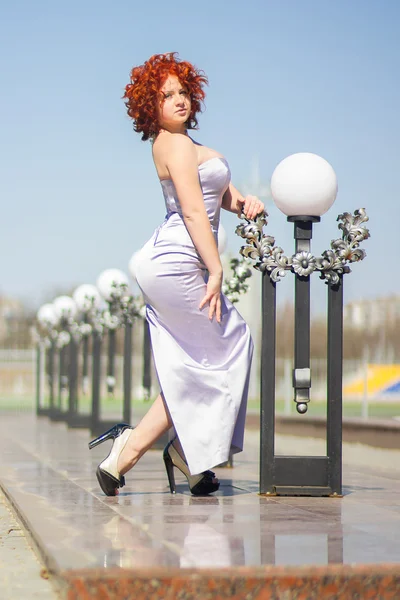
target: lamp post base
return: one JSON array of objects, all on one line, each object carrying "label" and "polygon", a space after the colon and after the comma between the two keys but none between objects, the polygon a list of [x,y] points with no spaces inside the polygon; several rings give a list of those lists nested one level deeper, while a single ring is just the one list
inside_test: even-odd
[{"label": "lamp post base", "polygon": [[337,493],[332,491],[331,487],[317,486],[274,486],[274,491],[265,493],[259,495],[264,496],[299,496],[318,497],[322,497],[343,498],[343,495]]}]

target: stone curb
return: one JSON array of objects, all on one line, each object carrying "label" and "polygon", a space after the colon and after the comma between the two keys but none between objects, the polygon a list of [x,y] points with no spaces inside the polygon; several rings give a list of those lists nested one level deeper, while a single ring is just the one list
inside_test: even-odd
[{"label": "stone curb", "polygon": [[92,598],[101,598],[105,600],[128,598],[139,600],[226,600],[298,600],[302,599],[313,600],[321,599],[340,600],[367,599],[394,600],[399,598],[400,588],[400,575],[398,565],[372,565],[349,566],[329,565],[325,567],[278,567],[268,566],[255,568],[243,567],[222,569],[186,570],[166,569],[138,570],[134,572],[121,569],[77,571],[70,571],[64,574],[65,579],[69,584],[68,600],[88,600]]}]

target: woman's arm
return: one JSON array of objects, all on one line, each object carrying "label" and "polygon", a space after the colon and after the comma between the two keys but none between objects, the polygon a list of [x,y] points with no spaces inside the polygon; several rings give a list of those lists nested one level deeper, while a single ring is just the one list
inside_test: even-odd
[{"label": "woman's arm", "polygon": [[245,201],[245,199],[235,187],[231,182],[228,188],[224,194],[222,202],[222,208],[233,213],[240,214],[243,205]]},{"label": "woman's arm", "polygon": [[239,215],[243,212],[247,218],[254,219],[259,214],[264,211],[264,205],[256,196],[250,195],[243,197],[231,182],[223,197],[222,206],[225,210],[235,213]]},{"label": "woman's arm", "polygon": [[172,134],[168,140],[168,151],[166,155],[165,163],[175,187],[182,210],[183,218],[188,231],[196,248],[204,262],[209,272],[209,277],[206,296],[200,305],[200,309],[209,301],[209,319],[215,314],[218,322],[220,322],[221,314],[220,296],[222,280],[222,267],[217,247],[205,207],[203,196],[199,181],[196,149],[193,143],[188,137],[181,134]]}]

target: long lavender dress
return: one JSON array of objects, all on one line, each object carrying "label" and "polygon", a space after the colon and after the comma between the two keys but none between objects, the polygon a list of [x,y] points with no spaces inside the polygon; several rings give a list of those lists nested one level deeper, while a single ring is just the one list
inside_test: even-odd
[{"label": "long lavender dress", "polygon": [[[135,273],[146,302],[154,359],[161,389],[186,456],[190,472],[195,475],[227,460],[230,452],[242,451],[249,378],[253,346],[248,326],[228,299],[222,295],[222,324],[208,318],[208,304],[201,312],[198,307],[206,292],[206,268],[185,226],[175,188],[171,180],[162,180],[162,185],[167,211],[166,219],[138,254],[135,263]],[[214,157],[199,165],[199,178],[207,212],[213,232],[217,237],[222,197],[230,182],[230,171],[225,158]]]}]

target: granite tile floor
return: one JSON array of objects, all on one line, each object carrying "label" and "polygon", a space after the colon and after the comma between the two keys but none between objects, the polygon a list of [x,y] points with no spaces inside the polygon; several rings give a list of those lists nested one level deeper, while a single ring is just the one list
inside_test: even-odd
[{"label": "granite tile floor", "polygon": [[[246,451],[236,456],[233,469],[215,469],[221,481],[220,491],[209,497],[192,497],[184,479],[179,479],[178,494],[170,495],[160,450],[149,451],[127,476],[127,483],[117,498],[108,498],[100,491],[95,475],[96,466],[108,452],[110,441],[88,452],[89,433],[85,430],[70,430],[62,423],[52,423],[45,418],[38,419],[31,415],[3,415],[0,420],[0,484],[32,532],[49,568],[55,571],[104,568],[143,569],[196,569],[275,566],[311,566],[400,563],[400,452],[387,450],[377,461],[374,452],[365,448],[362,461],[348,460],[344,467],[344,498],[324,498],[262,497],[258,495],[258,432],[246,432]],[[277,436],[278,453],[323,453],[323,442]]]}]

